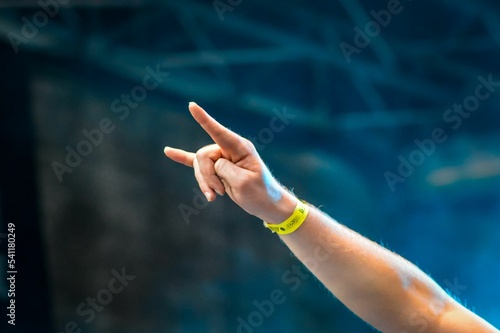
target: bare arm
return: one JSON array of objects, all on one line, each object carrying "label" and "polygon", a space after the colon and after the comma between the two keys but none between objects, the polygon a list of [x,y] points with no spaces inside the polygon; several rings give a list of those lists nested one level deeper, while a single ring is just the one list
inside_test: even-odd
[{"label": "bare arm", "polygon": [[[429,277],[408,261],[340,224],[317,209],[311,207],[308,217],[302,226],[292,234],[280,236],[289,248],[336,297],[361,318],[379,330],[390,333],[431,332],[461,333],[480,332],[500,332],[486,322],[453,300]],[[194,168],[196,178],[202,191],[210,202],[216,199],[216,193],[223,196],[226,192],[243,210],[270,223],[280,223],[291,215],[298,200],[274,179],[250,142],[222,126],[194,103],[189,108],[194,118],[214,140],[215,144],[204,147],[195,154],[178,149],[166,148],[164,153],[172,160]]]},{"label": "bare arm", "polygon": [[309,269],[336,297],[361,318],[383,332],[403,333],[408,332],[451,332],[455,333],[468,332],[498,332],[496,329],[456,302],[440,288],[434,281],[415,266],[403,258],[341,225],[316,209],[312,209],[305,223],[293,234],[281,236],[285,243]]}]

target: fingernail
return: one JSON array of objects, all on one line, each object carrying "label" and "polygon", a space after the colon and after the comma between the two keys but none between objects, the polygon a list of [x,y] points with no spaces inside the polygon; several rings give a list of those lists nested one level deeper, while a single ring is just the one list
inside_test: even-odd
[{"label": "fingernail", "polygon": [[197,105],[195,102],[191,101],[190,103],[189,101],[189,106],[193,106]]},{"label": "fingernail", "polygon": [[164,151],[165,154],[166,152],[170,147],[169,146],[165,146]]},{"label": "fingernail", "polygon": [[217,189],[215,190],[218,195],[223,196],[223,193],[219,190]]},{"label": "fingernail", "polygon": [[211,194],[208,192],[204,192],[204,194],[207,199],[207,201],[209,201],[210,203],[211,199]]}]

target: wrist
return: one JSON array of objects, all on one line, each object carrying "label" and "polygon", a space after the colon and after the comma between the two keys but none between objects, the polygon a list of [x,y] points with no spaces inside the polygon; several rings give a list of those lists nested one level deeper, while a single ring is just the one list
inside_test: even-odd
[{"label": "wrist", "polygon": [[282,194],[279,200],[270,203],[270,207],[264,212],[260,218],[265,221],[269,224],[277,224],[281,223],[291,216],[296,208],[298,199],[294,195],[287,191],[288,190],[283,189]]}]

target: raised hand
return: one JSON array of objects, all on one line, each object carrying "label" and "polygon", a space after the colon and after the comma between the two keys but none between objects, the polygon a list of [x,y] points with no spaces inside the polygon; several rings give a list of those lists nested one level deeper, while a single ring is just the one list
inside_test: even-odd
[{"label": "raised hand", "polygon": [[165,146],[164,155],[177,162],[193,168],[195,176],[201,190],[209,201],[215,200],[216,194],[223,195],[227,192],[231,199],[247,212],[260,218],[269,223],[279,223],[286,219],[293,211],[296,205],[296,198],[279,184],[262,161],[253,144],[248,140],[236,134],[219,123],[204,110],[193,101],[189,105],[189,109],[193,117],[210,136],[215,144],[208,145],[200,149],[195,153]]}]

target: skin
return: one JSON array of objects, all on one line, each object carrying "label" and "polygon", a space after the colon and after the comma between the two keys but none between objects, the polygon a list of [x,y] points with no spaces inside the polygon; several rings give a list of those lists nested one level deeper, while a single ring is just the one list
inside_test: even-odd
[{"label": "skin", "polygon": [[[338,299],[361,318],[380,331],[390,333],[469,333],[473,332],[500,333],[494,327],[458,303],[444,292],[434,281],[414,265],[398,255],[367,239],[339,223],[311,205],[309,213],[301,227],[292,234],[279,236],[297,257]],[[193,168],[196,179],[208,201],[214,201],[218,195],[228,194],[232,200],[247,212],[269,223],[281,223],[293,213],[298,199],[279,184],[262,161],[252,143],[221,125],[195,103],[191,102],[188,107],[193,117],[210,136],[215,143],[202,148],[195,153],[169,147],[165,147],[165,155],[174,161]]]}]

